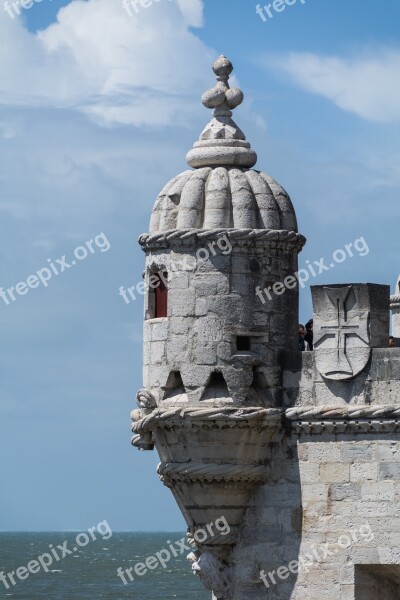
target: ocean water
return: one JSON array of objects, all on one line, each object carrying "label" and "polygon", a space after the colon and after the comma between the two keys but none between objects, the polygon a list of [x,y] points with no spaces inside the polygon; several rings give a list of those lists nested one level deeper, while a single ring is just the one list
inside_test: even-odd
[{"label": "ocean water", "polygon": [[[60,557],[59,561],[54,560],[47,573],[42,569],[37,574],[30,573],[26,579],[20,580],[15,576],[16,586],[6,577],[9,590],[0,580],[0,598],[20,600],[101,600],[145,599],[210,600],[211,593],[204,589],[198,578],[191,573],[190,563],[185,559],[189,551],[185,551],[177,557],[172,557],[165,569],[160,566],[138,577],[133,571],[134,580],[125,585],[117,575],[118,566],[125,570],[164,549],[168,549],[167,541],[171,541],[178,554],[181,550],[175,542],[184,537],[184,533],[113,533],[109,539],[103,539],[96,530],[97,539],[74,551],[77,533],[66,532],[34,533],[0,533],[0,570],[6,574],[25,566],[45,553],[51,554],[50,544]],[[62,552],[56,547],[67,542],[66,549],[73,551],[68,556],[61,558]],[[22,570],[20,574],[25,577],[26,572]]]}]

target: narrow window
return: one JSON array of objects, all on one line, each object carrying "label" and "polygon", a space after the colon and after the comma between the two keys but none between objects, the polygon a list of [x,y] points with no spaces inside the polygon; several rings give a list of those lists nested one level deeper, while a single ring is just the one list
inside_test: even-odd
[{"label": "narrow window", "polygon": [[168,277],[168,273],[164,271],[150,274],[149,281],[148,309],[147,314],[149,319],[167,317],[168,305],[168,289],[167,285]]},{"label": "narrow window", "polygon": [[238,336],[236,340],[236,347],[237,351],[250,351],[250,338],[246,336]]},{"label": "narrow window", "polygon": [[160,284],[155,289],[155,318],[167,317],[168,299],[168,289],[166,284],[167,280],[167,273],[165,272],[161,274],[158,272],[157,277],[159,278]]}]

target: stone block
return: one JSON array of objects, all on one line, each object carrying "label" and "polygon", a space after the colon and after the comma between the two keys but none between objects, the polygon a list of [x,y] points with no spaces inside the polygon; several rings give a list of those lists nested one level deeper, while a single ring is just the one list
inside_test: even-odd
[{"label": "stone block", "polygon": [[151,343],[150,352],[150,361],[152,365],[164,362],[166,359],[165,346],[166,346],[165,342],[153,342]]},{"label": "stone block", "polygon": [[221,321],[219,318],[213,315],[209,315],[204,317],[199,317],[196,321],[194,328],[195,333],[196,332],[199,342],[210,342],[214,341],[217,342],[222,340],[224,336],[224,333]]},{"label": "stone block", "polygon": [[375,463],[366,463],[356,463],[351,465],[350,470],[350,476],[352,482],[361,482],[369,480],[374,481],[378,481],[378,465]]},{"label": "stone block", "polygon": [[373,448],[368,444],[364,443],[361,441],[355,441],[353,442],[345,443],[341,445],[341,459],[346,462],[352,461],[363,462],[371,462],[373,458]]},{"label": "stone block", "polygon": [[228,276],[222,273],[208,273],[206,274],[197,274],[193,280],[192,285],[196,291],[196,296],[198,297],[216,296],[219,294],[229,294],[229,280]]},{"label": "stone block", "polygon": [[166,344],[167,360],[170,365],[171,365],[185,361],[187,351],[188,343],[188,337],[185,335],[176,335],[169,339]]},{"label": "stone block", "polygon": [[195,316],[198,317],[207,315],[208,311],[208,302],[207,298],[196,298],[195,312]]},{"label": "stone block", "polygon": [[363,500],[371,501],[378,500],[376,501],[384,500],[390,502],[395,502],[395,486],[394,482],[388,481],[382,481],[378,483],[367,483],[361,484],[361,496]]},{"label": "stone block", "polygon": [[188,288],[189,286],[189,276],[187,272],[172,272],[171,275],[168,285],[169,289],[181,289],[183,290]]},{"label": "stone block", "polygon": [[204,341],[197,344],[195,352],[196,354],[196,360],[197,364],[202,365],[200,364],[207,365],[215,365],[217,362],[217,342]]},{"label": "stone block", "polygon": [[350,466],[347,464],[334,463],[330,462],[320,464],[320,478],[321,482],[326,483],[336,483],[334,482],[342,483],[349,482],[350,478]]},{"label": "stone block", "polygon": [[193,327],[194,319],[190,317],[183,318],[181,317],[169,317],[170,329],[170,333],[173,334],[184,335],[188,335],[192,327]]},{"label": "stone block", "polygon": [[172,317],[183,317],[194,316],[195,310],[195,302],[196,298],[194,290],[189,289],[187,290],[171,290],[169,296],[169,311]]},{"label": "stone block", "polygon": [[168,337],[169,327],[169,322],[166,318],[162,320],[158,320],[150,325],[151,331],[151,338],[152,342],[162,341],[166,341]]},{"label": "stone block", "polygon": [[396,480],[396,481],[400,480],[400,463],[384,463],[379,465],[379,479],[382,480]]},{"label": "stone block", "polygon": [[329,490],[329,496],[332,501],[341,501],[345,499],[361,499],[361,489],[360,485],[353,483],[346,483],[344,484],[334,484],[330,485]]}]

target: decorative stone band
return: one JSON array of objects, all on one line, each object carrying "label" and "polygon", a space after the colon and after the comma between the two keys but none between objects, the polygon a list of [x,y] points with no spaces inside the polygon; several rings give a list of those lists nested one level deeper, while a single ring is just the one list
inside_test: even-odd
[{"label": "decorative stone band", "polygon": [[395,309],[400,308],[400,295],[392,295],[390,298],[390,309]]},{"label": "decorative stone band", "polygon": [[300,252],[305,244],[306,240],[304,236],[294,231],[280,230],[252,229],[231,229],[221,228],[208,230],[196,229],[190,229],[170,230],[154,234],[146,233],[141,235],[139,239],[139,243],[144,251],[154,249],[180,248],[189,249],[195,249],[202,245],[219,237],[226,236],[232,245],[251,246],[255,244],[265,245],[273,248],[290,249]]},{"label": "decorative stone band", "polygon": [[298,433],[314,434],[329,433],[345,433],[349,431],[359,433],[383,433],[396,431],[400,431],[400,407],[390,406],[363,406],[337,407],[322,406],[318,407],[297,407],[288,409],[285,414],[287,418]]},{"label": "decorative stone band", "polygon": [[226,427],[245,428],[250,427],[275,428],[281,423],[283,411],[279,409],[249,408],[233,408],[229,407],[213,408],[189,408],[173,407],[175,408],[157,409],[133,423],[132,427],[133,433],[140,434],[160,428],[168,428],[172,426],[186,427],[190,428],[194,426],[205,427]]},{"label": "decorative stone band", "polygon": [[266,481],[267,473],[265,466],[261,465],[241,465],[227,464],[205,463],[188,462],[186,463],[160,463],[157,470],[161,480],[167,485],[180,480],[198,482],[247,482],[260,483]]}]

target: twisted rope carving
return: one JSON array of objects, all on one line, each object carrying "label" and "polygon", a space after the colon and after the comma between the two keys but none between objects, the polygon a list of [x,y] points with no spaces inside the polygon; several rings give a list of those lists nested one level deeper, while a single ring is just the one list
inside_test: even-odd
[{"label": "twisted rope carving", "polygon": [[286,416],[293,424],[293,426],[298,433],[314,434],[329,433],[339,434],[349,431],[354,431],[360,433],[391,433],[400,429],[400,408],[391,406],[372,407],[362,406],[355,406],[351,407],[314,407],[294,408],[286,410]]},{"label": "twisted rope carving", "polygon": [[258,241],[266,243],[280,243],[294,245],[298,250],[302,249],[306,241],[303,235],[293,231],[262,229],[234,229],[218,228],[206,230],[194,229],[170,230],[153,234],[149,233],[142,234],[139,238],[139,243],[144,249],[156,246],[170,247],[177,242],[187,245],[190,243],[196,244],[197,241],[205,242],[209,240],[212,241],[219,236],[227,236],[229,240],[233,242],[240,241]]},{"label": "twisted rope carving", "polygon": [[323,406],[319,407],[298,407],[287,409],[285,414],[287,419],[294,421],[299,420],[343,419],[347,420],[364,419],[395,419],[400,417],[400,407],[390,406],[364,406],[336,407]]},{"label": "twisted rope carving", "polygon": [[393,308],[397,308],[399,305],[400,307],[400,295],[392,295],[390,298],[390,307]]},{"label": "twisted rope carving", "polygon": [[230,481],[235,482],[243,481],[260,482],[265,481],[267,474],[265,466],[261,465],[238,465],[226,464],[204,463],[195,463],[190,462],[186,463],[159,463],[157,471],[162,481],[182,481],[182,480],[203,482],[222,481],[226,482]]},{"label": "twisted rope carving", "polygon": [[154,429],[156,425],[160,427],[168,427],[175,423],[182,425],[182,420],[187,419],[193,422],[199,422],[203,425],[205,421],[213,425],[216,420],[225,425],[234,426],[240,424],[246,425],[250,421],[253,425],[274,425],[281,420],[282,412],[280,409],[247,408],[240,409],[236,408],[188,408],[175,407],[167,409],[158,409],[134,423],[132,429],[136,433]]}]

